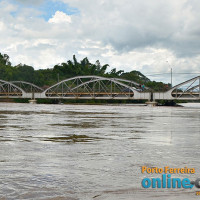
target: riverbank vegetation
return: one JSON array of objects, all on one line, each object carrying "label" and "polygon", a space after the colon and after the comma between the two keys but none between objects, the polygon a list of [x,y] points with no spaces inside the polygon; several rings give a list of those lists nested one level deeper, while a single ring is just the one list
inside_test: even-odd
[{"label": "riverbank vegetation", "polygon": [[81,61],[77,61],[75,54],[72,59],[62,63],[56,65],[52,68],[35,70],[33,67],[25,64],[20,64],[13,66],[10,61],[8,54],[0,54],[0,79],[8,81],[25,81],[33,83],[41,87],[46,88],[62,80],[73,77],[78,76],[89,75],[93,75],[114,78],[120,78],[130,80],[144,85],[150,88],[154,91],[166,91],[170,88],[170,84],[161,82],[152,81],[140,72],[135,70],[128,72],[124,72],[124,70],[117,70],[116,68],[110,69],[110,66],[108,64],[102,65],[98,59],[95,63],[91,63],[87,57],[82,59]]}]

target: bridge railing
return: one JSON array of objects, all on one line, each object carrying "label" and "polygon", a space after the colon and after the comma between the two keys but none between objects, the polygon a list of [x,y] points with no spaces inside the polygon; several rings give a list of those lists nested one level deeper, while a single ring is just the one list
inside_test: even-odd
[{"label": "bridge railing", "polygon": [[195,77],[179,84],[170,89],[169,91],[165,92],[158,92],[154,93],[154,99],[167,99],[171,100],[175,99],[180,100],[200,100],[200,76],[196,76],[198,77]]},{"label": "bridge railing", "polygon": [[148,100],[152,99],[152,95],[154,100],[165,99],[171,100],[175,99],[186,100],[200,100],[200,76],[191,79],[177,85],[172,88],[166,92],[154,92],[149,88],[145,87],[145,90],[142,90],[141,85],[133,81],[123,79],[115,78],[111,78],[95,76],[79,76],[71,78],[59,82],[45,90],[31,83],[23,81],[18,81],[8,82],[0,79],[0,98],[35,98],[66,99],[144,99]]}]

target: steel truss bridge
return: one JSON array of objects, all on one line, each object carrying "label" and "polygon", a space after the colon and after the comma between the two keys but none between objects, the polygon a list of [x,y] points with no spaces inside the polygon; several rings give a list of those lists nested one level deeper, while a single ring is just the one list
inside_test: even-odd
[{"label": "steel truss bridge", "polygon": [[166,92],[154,92],[146,86],[144,90],[141,89],[141,85],[133,81],[123,79],[115,78],[110,78],[95,76],[78,76],[76,77],[70,78],[62,81],[50,87],[45,90],[31,83],[23,81],[15,81],[7,82],[9,81],[0,80],[0,98],[24,98],[35,99],[39,98],[46,99],[126,99],[135,100],[139,99],[150,100],[172,100],[176,99],[185,100],[200,100],[200,76],[191,79],[177,85],[172,88]]}]

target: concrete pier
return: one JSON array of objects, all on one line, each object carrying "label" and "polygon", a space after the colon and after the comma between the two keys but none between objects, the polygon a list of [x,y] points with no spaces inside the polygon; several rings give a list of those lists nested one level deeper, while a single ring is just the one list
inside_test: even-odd
[{"label": "concrete pier", "polygon": [[157,106],[158,103],[155,101],[148,101],[144,103],[147,104],[145,105],[152,107]]},{"label": "concrete pier", "polygon": [[29,103],[32,104],[36,104],[37,102],[37,100],[33,99],[29,100]]}]

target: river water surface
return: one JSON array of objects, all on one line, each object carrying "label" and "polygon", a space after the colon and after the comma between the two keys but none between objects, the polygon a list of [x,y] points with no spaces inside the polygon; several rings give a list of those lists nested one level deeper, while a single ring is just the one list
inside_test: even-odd
[{"label": "river water surface", "polygon": [[24,199],[79,200],[112,200],[153,199],[196,199],[195,192],[199,190],[195,187],[191,189],[154,189],[150,188],[146,189],[142,188],[141,183],[142,179],[148,177],[161,177],[161,174],[153,174],[141,173],[141,166],[154,167],[160,167],[169,166],[175,168],[181,168],[187,166],[196,170],[196,174],[174,174],[173,177],[178,178],[189,178],[194,180],[200,176],[200,107],[196,104],[190,104],[186,107],[152,107],[129,105],[40,105],[5,103],[0,103],[0,199]]}]

